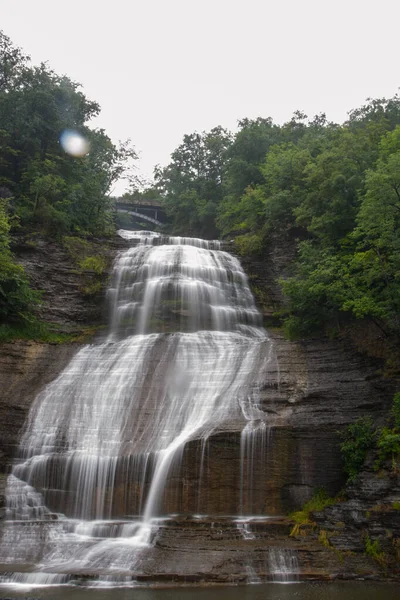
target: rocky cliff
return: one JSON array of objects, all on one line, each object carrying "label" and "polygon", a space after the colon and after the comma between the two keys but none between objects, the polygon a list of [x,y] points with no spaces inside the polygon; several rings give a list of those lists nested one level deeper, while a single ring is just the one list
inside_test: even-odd
[{"label": "rocky cliff", "polygon": [[[371,414],[376,422],[381,422],[386,414],[397,383],[382,376],[382,361],[371,353],[360,353],[351,338],[332,340],[325,338],[294,342],[287,341],[272,316],[283,300],[275,279],[289,269],[294,245],[271,244],[268,255],[258,260],[247,258],[243,262],[268,323],[273,349],[266,379],[260,391],[260,406],[268,415],[268,427],[262,446],[253,445],[242,466],[240,429],[219,432],[208,440],[206,449],[194,440],[186,447],[181,473],[171,475],[166,493],[166,507],[176,505],[178,497],[182,512],[188,515],[195,514],[200,503],[209,515],[256,514],[283,515],[299,507],[312,496],[315,489],[322,486],[333,496],[345,485],[339,446],[339,432],[347,424],[366,414]],[[390,563],[390,576],[397,574],[392,564],[398,550],[400,512],[393,509],[393,503],[399,494],[397,474],[376,475],[371,466],[363,473],[359,485],[348,490],[348,499],[315,516],[314,522],[290,537],[291,523],[286,518],[274,527],[268,522],[255,527],[253,536],[248,538],[224,519],[215,526],[215,520],[198,525],[189,519],[170,524],[162,529],[158,543],[161,565],[159,575],[161,579],[228,581],[245,580],[248,575],[243,567],[243,555],[251,556],[259,577],[268,577],[267,553],[270,545],[293,549],[298,553],[302,577],[383,577]],[[0,385],[3,392],[0,407],[0,468],[3,475],[9,470],[20,430],[37,391],[59,373],[79,347],[77,343],[55,345],[18,341],[0,347]],[[19,257],[37,287],[44,290],[41,315],[63,331],[78,333],[87,327],[97,328],[106,322],[103,290],[89,298],[82,290],[82,277],[65,249],[56,243],[41,240],[33,246],[20,241],[17,248]],[[365,555],[367,530],[371,532],[372,539],[379,539],[390,561],[386,564]],[[121,471],[121,486],[116,485],[116,500],[123,497],[124,510],[135,507],[139,490],[122,491],[125,474]],[[199,535],[206,554],[214,552],[200,568],[190,566],[197,555]],[[177,575],[169,563],[176,554],[183,572]],[[124,242],[109,245],[110,262]]]},{"label": "rocky cliff", "polygon": [[[56,334],[67,335],[72,339],[88,341],[101,331],[106,321],[105,290],[112,262],[117,252],[125,246],[124,241],[119,239],[107,240],[96,239],[91,241],[92,246],[107,257],[106,267],[101,277],[101,284],[95,294],[87,294],[84,286],[91,274],[81,272],[77,267],[76,261],[64,245],[58,242],[46,239],[39,235],[22,234],[14,238],[13,249],[19,262],[23,265],[30,279],[32,287],[42,293],[41,300],[37,310],[38,318]],[[82,344],[78,341],[67,343],[45,343],[28,340],[17,340],[0,344],[0,510],[4,499],[4,488],[6,476],[10,469],[21,431],[32,403],[37,394],[46,384],[55,379]]]},{"label": "rocky cliff", "polygon": [[[346,577],[399,577],[400,570],[400,473],[389,461],[377,471],[375,452],[371,451],[360,474],[351,485],[346,485],[341,466],[340,435],[346,425],[363,416],[370,416],[378,427],[386,424],[394,392],[399,390],[398,349],[395,340],[388,339],[374,323],[344,323],[336,334],[336,339],[330,339],[323,334],[317,339],[287,342],[278,328],[269,329],[275,341],[279,368],[280,392],[275,403],[269,389],[263,399],[265,410],[274,405],[280,407],[271,418],[278,431],[292,442],[289,454],[296,466],[292,471],[286,462],[285,471],[292,474],[292,484],[280,486],[281,498],[288,493],[292,507],[308,498],[314,488],[323,485],[331,495],[337,494],[341,487],[340,501],[320,512],[311,514],[309,524],[294,530],[291,538],[309,546],[308,563],[310,569],[318,568],[318,556],[322,557],[331,576]],[[290,275],[291,262],[295,252],[294,240],[273,238],[263,259],[253,259],[246,257],[243,261],[267,323],[275,323],[275,314],[285,303],[276,279]],[[303,442],[293,448],[293,440],[300,436]],[[282,451],[276,448],[277,455],[282,457]],[[335,558],[340,560],[335,566]]]}]

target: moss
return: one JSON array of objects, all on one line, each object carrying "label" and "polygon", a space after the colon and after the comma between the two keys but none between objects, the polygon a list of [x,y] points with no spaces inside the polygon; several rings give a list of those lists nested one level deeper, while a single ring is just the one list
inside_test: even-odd
[{"label": "moss", "polygon": [[100,292],[103,287],[103,285],[102,281],[96,280],[87,283],[79,287],[81,291],[85,296],[89,296],[94,295]]},{"label": "moss", "polygon": [[289,515],[290,517],[295,523],[290,535],[294,536],[297,535],[300,530],[302,525],[313,524],[311,517],[313,512],[318,512],[329,506],[337,503],[343,500],[339,497],[333,498],[329,496],[323,488],[318,488],[311,499],[306,503],[300,511],[297,511]]},{"label": "moss", "polygon": [[101,252],[96,244],[85,239],[72,236],[65,236],[63,239],[63,246],[67,251],[77,267],[75,273],[82,276],[82,283],[79,290],[86,296],[92,296],[98,293],[102,290],[104,282],[104,275],[108,266],[108,260],[105,254]]},{"label": "moss", "polygon": [[371,512],[378,513],[383,513],[388,512],[391,510],[391,506],[387,504],[382,503],[378,503],[370,508]]},{"label": "moss", "polygon": [[333,551],[341,562],[343,562],[344,558],[341,552],[331,544],[330,539],[332,537],[338,534],[336,533],[332,533],[328,535],[327,531],[323,529],[320,529],[318,537],[318,541],[324,545],[324,547],[325,547]]},{"label": "moss", "polygon": [[86,240],[85,239],[73,236],[64,236],[62,240],[63,245],[73,260],[78,263],[82,258],[95,253],[93,251],[94,249],[93,244]]},{"label": "moss", "polygon": [[372,558],[379,564],[382,566],[387,566],[387,557],[385,553],[381,549],[380,544],[378,540],[372,541],[367,532],[365,539],[365,553]]},{"label": "moss", "polygon": [[326,530],[322,529],[319,531],[318,540],[321,543],[326,547],[331,547]]},{"label": "moss", "polygon": [[101,256],[89,256],[82,259],[78,262],[81,271],[90,271],[95,273],[100,276],[106,270],[107,264],[105,259]]},{"label": "moss", "polygon": [[63,333],[55,330],[56,326],[36,320],[31,322],[17,325],[0,325],[0,343],[3,343],[20,340],[30,340],[45,343],[61,344],[74,342],[79,343],[84,343],[88,341],[92,338],[99,328],[91,327],[87,327],[76,333]]},{"label": "moss", "polygon": [[302,523],[295,523],[290,533],[290,537],[306,536],[308,534],[307,533],[303,526],[305,525],[309,525],[312,523],[306,522]]}]

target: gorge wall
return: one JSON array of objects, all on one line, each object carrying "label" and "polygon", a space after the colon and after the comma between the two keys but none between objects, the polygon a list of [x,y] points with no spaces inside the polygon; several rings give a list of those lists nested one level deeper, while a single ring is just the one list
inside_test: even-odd
[{"label": "gorge wall", "polygon": [[[265,383],[260,391],[260,406],[268,415],[269,431],[265,463],[255,460],[253,477],[244,485],[242,502],[246,505],[249,498],[259,514],[281,515],[298,508],[311,497],[315,488],[325,487],[330,495],[335,495],[345,484],[339,447],[341,427],[368,413],[379,423],[387,412],[396,383],[381,376],[379,359],[358,353],[350,341],[319,339],[297,342],[287,341],[279,328],[273,326],[268,328],[273,342],[274,354]],[[310,527],[303,536],[288,538],[291,527],[285,520],[273,527],[259,525],[257,534],[251,544],[255,559],[261,554],[260,545],[283,538],[301,554],[305,572],[311,576],[326,577],[332,573],[338,576],[353,576],[365,561],[363,536],[369,522],[366,514],[379,504],[384,507],[397,495],[398,479],[377,476],[369,464],[359,491],[355,488],[350,499],[317,516],[318,528]],[[4,484],[27,412],[38,391],[60,373],[80,346],[79,342],[52,344],[29,341],[14,341],[0,346],[0,387],[2,391],[0,405],[0,481]],[[89,328],[95,334],[106,320],[104,305],[104,289],[90,299],[82,292],[81,275],[65,250],[56,243],[41,240],[34,248],[20,242],[17,248],[19,257],[37,288],[45,290],[40,314],[60,330],[78,334]],[[186,447],[181,473],[170,476],[166,492],[166,508],[180,497],[182,513],[189,515],[197,512],[199,488],[209,515],[239,514],[240,462],[240,427],[235,431],[221,431],[209,438],[204,454],[206,460],[202,469],[199,464],[203,450],[195,440]],[[217,538],[213,521],[199,529],[193,521],[182,519],[163,528],[158,547],[184,556],[187,564],[200,535],[206,550],[232,546],[236,553],[231,564],[221,553],[221,581],[229,580],[229,571],[236,568],[249,548],[222,518]],[[294,245],[272,246],[269,255],[260,260],[245,259],[243,263],[254,287],[262,291],[262,309],[267,321],[271,322],[272,314],[282,300],[276,281],[276,276],[286,272]],[[399,538],[398,512],[377,509],[373,514],[372,525],[386,541],[385,550],[395,552],[393,540]],[[110,244],[107,251],[111,260],[126,243],[119,240]],[[378,576],[382,567],[369,559],[365,572]],[[330,532],[328,548],[318,541],[320,529]],[[337,555],[341,552],[352,552],[351,560],[345,567]],[[130,494],[134,506],[137,490],[122,491],[122,473],[120,495]],[[161,560],[160,573],[167,570],[165,559]],[[390,517],[392,524],[390,538],[386,534]],[[185,578],[190,567],[186,565]],[[210,570],[217,571],[214,563]]]}]

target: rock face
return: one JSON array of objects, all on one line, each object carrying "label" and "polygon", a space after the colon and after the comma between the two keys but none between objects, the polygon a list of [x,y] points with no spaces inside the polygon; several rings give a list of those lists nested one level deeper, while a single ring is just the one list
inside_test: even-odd
[{"label": "rock face", "polygon": [[0,345],[0,387],[1,391],[0,410],[0,511],[4,503],[4,490],[7,474],[10,470],[19,442],[20,432],[25,422],[30,407],[36,395],[42,387],[54,379],[67,364],[79,346],[75,344],[56,345],[52,344],[42,344],[30,341],[17,341]]},{"label": "rock face", "polygon": [[14,239],[13,248],[19,263],[23,266],[30,279],[32,287],[42,292],[42,297],[38,310],[38,317],[60,332],[72,333],[79,332],[86,327],[95,327],[105,323],[106,317],[105,291],[113,260],[118,252],[126,247],[127,243],[122,238],[104,239],[91,239],[90,244],[91,252],[101,254],[104,260],[106,267],[103,274],[98,279],[99,285],[94,293],[89,293],[85,288],[85,283],[90,282],[91,273],[83,273],[79,268],[76,261],[66,247],[60,243],[37,236],[33,239],[26,237],[19,237]]},{"label": "rock face", "polygon": [[[37,236],[34,241],[21,235],[14,240],[13,249],[19,262],[23,265],[30,278],[32,288],[42,291],[42,298],[38,310],[39,319],[50,325],[55,332],[79,335],[86,332],[88,328],[94,331],[105,322],[105,289],[113,257],[126,245],[124,241],[117,239],[110,241],[95,240],[93,244],[106,249],[109,258],[108,267],[103,276],[103,286],[95,295],[86,295],[82,289],[83,277],[67,250],[59,243],[47,240]],[[10,471],[13,457],[19,442],[20,432],[24,424],[31,405],[38,392],[48,383],[56,378],[80,347],[78,343],[49,344],[29,341],[16,341],[0,344],[0,508],[4,499],[4,489],[6,474]]]},{"label": "rock face", "polygon": [[0,345],[0,364],[2,397],[0,407],[1,437],[1,448],[4,456],[1,464],[3,471],[5,467],[4,457],[10,458],[18,441],[18,434],[24,422],[28,410],[38,391],[47,383],[54,379],[70,359],[77,348],[76,344],[59,345],[41,344],[29,341],[24,342],[20,341]]},{"label": "rock face", "polygon": [[[244,563],[260,578],[272,578],[268,555],[270,548],[290,548],[297,553],[302,578],[384,576],[384,566],[371,557],[365,558],[365,530],[371,530],[373,539],[379,539],[384,551],[393,556],[398,551],[399,523],[393,504],[399,497],[398,478],[377,475],[371,468],[364,473],[360,485],[350,491],[350,499],[315,516],[315,526],[305,527],[299,536],[289,537],[292,524],[286,519],[252,525],[253,537],[248,537],[230,520],[220,519],[227,514],[266,514],[278,517],[298,508],[313,495],[315,488],[323,487],[333,496],[345,485],[340,453],[340,429],[360,416],[370,413],[378,424],[387,411],[396,385],[379,374],[380,361],[358,354],[350,343],[320,339],[289,343],[278,328],[270,328],[274,348],[265,382],[260,391],[260,406],[269,416],[262,444],[254,438],[249,440],[245,454],[239,428],[231,431],[221,431],[211,437],[204,448],[195,440],[186,446],[180,472],[171,474],[165,495],[165,510],[179,505],[181,514],[194,515],[200,508],[213,517],[200,522],[189,517],[163,526],[159,534],[153,579],[232,582],[250,580]],[[58,375],[80,346],[76,344],[53,345],[30,342],[14,342],[0,346],[0,387],[3,391],[0,404],[0,505],[2,497],[1,483],[10,468],[21,428],[37,392]],[[105,323],[104,294],[88,299],[81,294],[79,275],[64,250],[54,243],[42,242],[33,249],[20,244],[19,257],[38,288],[45,289],[42,311],[50,322],[57,323],[61,331],[78,331],[84,326]],[[267,260],[243,261],[253,285],[262,293],[264,315],[269,318],[282,300],[276,281],[277,274],[286,272],[293,253],[293,245],[287,250],[275,247]],[[123,468],[117,478],[115,502],[134,512],[140,490],[127,487]],[[110,250],[110,255],[117,253],[121,245],[118,241]],[[203,559],[198,561],[199,545]]]}]

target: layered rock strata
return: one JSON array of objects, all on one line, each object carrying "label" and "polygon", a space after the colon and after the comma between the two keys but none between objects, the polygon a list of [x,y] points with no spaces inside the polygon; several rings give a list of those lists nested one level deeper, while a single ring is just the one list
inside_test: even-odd
[{"label": "layered rock strata", "polygon": [[[241,451],[241,423],[229,431],[220,431],[209,439],[204,450],[196,440],[187,444],[181,471],[170,476],[165,495],[165,511],[178,507],[183,514],[194,515],[200,506],[207,515],[231,515],[245,513],[281,515],[300,507],[318,487],[325,487],[330,495],[336,494],[345,483],[342,469],[339,432],[347,424],[366,414],[371,414],[378,424],[387,412],[396,384],[381,377],[379,361],[358,354],[348,343],[323,339],[295,342],[286,341],[279,329],[270,329],[275,358],[260,392],[260,406],[268,417],[267,441],[264,454],[243,467]],[[398,514],[393,507],[399,492],[393,477],[375,475],[372,468],[363,474],[362,485],[350,492],[350,499],[315,516],[315,524],[303,530],[304,535],[289,537],[291,524],[286,520],[254,525],[254,537],[246,540],[231,520],[183,520],[168,523],[161,528],[156,547],[159,553],[153,579],[226,582],[244,581],[250,576],[243,565],[250,552],[258,578],[268,578],[272,575],[265,564],[269,546],[289,547],[297,552],[303,577],[378,577],[384,575],[384,567],[371,557],[365,558],[365,532],[369,530],[378,536],[385,552],[394,556],[399,535],[397,522]],[[13,342],[0,347],[0,471],[0,486],[10,468],[22,427],[34,397],[41,388],[56,377],[78,349],[78,344],[53,345],[30,342]],[[61,331],[77,331],[84,325],[105,323],[104,295],[87,301],[81,293],[79,277],[65,251],[44,243],[32,251],[27,247],[22,248],[19,257],[38,287],[45,290],[42,311],[51,323],[58,323]],[[281,300],[275,279],[280,268],[286,268],[283,250],[276,251],[270,267],[267,261],[244,261],[249,274],[270,301],[263,311],[269,317]],[[127,487],[122,469],[115,495],[116,516],[135,511],[141,490]],[[320,531],[327,532],[328,543],[323,543]],[[251,466],[252,478],[243,477],[243,469],[248,472]],[[203,559],[198,561],[199,545]]]}]

